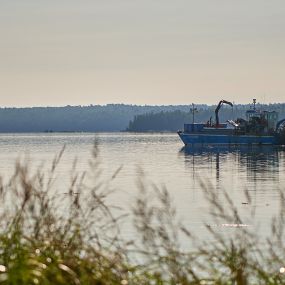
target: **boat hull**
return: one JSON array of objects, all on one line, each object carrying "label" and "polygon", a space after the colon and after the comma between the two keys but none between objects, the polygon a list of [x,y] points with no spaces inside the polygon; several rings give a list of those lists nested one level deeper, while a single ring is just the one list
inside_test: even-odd
[{"label": "boat hull", "polygon": [[178,134],[185,145],[187,146],[191,145],[193,146],[224,145],[277,145],[278,141],[275,136],[249,135],[239,135],[231,134],[233,135],[225,134],[227,135],[219,134],[210,134],[190,133],[178,132]]}]

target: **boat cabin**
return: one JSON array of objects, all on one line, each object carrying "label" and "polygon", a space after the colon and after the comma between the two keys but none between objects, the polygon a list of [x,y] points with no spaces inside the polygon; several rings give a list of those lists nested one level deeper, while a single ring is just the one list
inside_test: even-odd
[{"label": "boat cabin", "polygon": [[275,129],[276,124],[278,120],[278,113],[275,111],[262,111],[254,109],[252,110],[250,110],[246,111],[246,119],[249,123],[253,123],[261,125],[263,125],[267,132],[268,131],[274,131]]}]

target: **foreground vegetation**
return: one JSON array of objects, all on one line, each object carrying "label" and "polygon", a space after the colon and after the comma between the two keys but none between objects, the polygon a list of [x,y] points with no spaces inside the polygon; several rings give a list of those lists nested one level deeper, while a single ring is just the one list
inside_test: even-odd
[{"label": "foreground vegetation", "polygon": [[[103,182],[100,176],[100,165],[98,157],[98,149],[95,144],[92,154],[93,158],[90,162],[90,170],[87,174],[76,170],[76,159],[71,169],[71,179],[68,189],[59,191],[65,195],[59,195],[55,183],[58,176],[57,169],[64,150],[54,159],[49,171],[39,168],[36,173],[32,173],[29,166],[24,162],[17,162],[14,174],[7,185],[0,185],[1,215],[0,250],[0,284],[119,284],[123,285],[132,284],[190,284],[285,284],[283,273],[285,264],[284,229],[285,211],[285,194],[280,190],[280,214],[272,220],[272,229],[267,240],[261,240],[253,228],[242,226],[249,222],[242,220],[230,196],[225,191],[218,197],[212,187],[206,183],[202,184],[212,217],[215,225],[229,224],[234,225],[231,235],[224,236],[219,227],[205,226],[209,233],[209,240],[200,240],[192,233],[191,228],[186,228],[177,220],[176,213],[167,190],[148,184],[142,170],[138,171],[138,186],[139,192],[130,215],[126,217],[126,213],[108,205],[108,198],[112,193],[108,186],[108,181]],[[126,219],[134,221],[134,240],[128,240],[122,235],[123,223]],[[181,239],[187,239],[192,246],[187,250],[181,247]],[[251,206],[251,196],[245,191],[246,202]],[[117,171],[109,179],[116,179]]]}]

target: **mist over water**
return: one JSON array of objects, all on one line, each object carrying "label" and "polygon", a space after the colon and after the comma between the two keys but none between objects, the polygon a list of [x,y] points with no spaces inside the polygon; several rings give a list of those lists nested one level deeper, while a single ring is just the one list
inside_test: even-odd
[{"label": "mist over water", "polygon": [[[141,175],[141,169],[144,173],[144,179],[149,187],[149,192],[153,191],[152,183],[159,187],[165,186],[169,191],[177,210],[179,218],[199,236],[206,237],[206,232],[203,225],[207,223],[213,226],[220,226],[222,230],[230,230],[220,225],[213,225],[208,213],[210,209],[205,199],[201,183],[205,184],[218,194],[226,191],[234,202],[242,217],[246,217],[244,222],[254,209],[254,224],[249,224],[250,227],[256,227],[264,234],[269,233],[270,219],[278,210],[280,199],[277,189],[283,189],[285,185],[285,149],[272,147],[228,149],[193,149],[185,148],[177,135],[168,133],[101,133],[97,134],[85,133],[44,133],[40,134],[0,134],[0,172],[6,184],[13,173],[17,158],[27,159],[30,163],[33,170],[39,167],[49,168],[54,156],[59,153],[64,144],[66,148],[57,172],[57,178],[54,189],[60,195],[65,195],[70,183],[70,175],[73,162],[77,157],[77,171],[82,172],[88,170],[92,147],[96,139],[99,145],[99,160],[102,173],[99,179],[103,181],[109,181],[108,187],[115,190],[110,199],[110,204],[120,207],[127,211],[132,207],[134,199],[138,192],[137,182]],[[248,204],[243,189],[247,189],[251,197],[251,205]],[[121,169],[114,180],[109,180],[119,167]],[[133,234],[130,228],[128,234]]]}]

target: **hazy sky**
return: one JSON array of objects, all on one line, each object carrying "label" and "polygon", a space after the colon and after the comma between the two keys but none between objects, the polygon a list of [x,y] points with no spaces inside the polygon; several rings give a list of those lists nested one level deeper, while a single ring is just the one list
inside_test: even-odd
[{"label": "hazy sky", "polygon": [[279,0],[80,0],[0,0],[0,106],[75,105],[118,103],[147,104],[176,104],[203,103],[216,104],[221,98],[241,103],[251,102],[252,98],[257,98],[259,102],[285,102],[285,0]]}]

